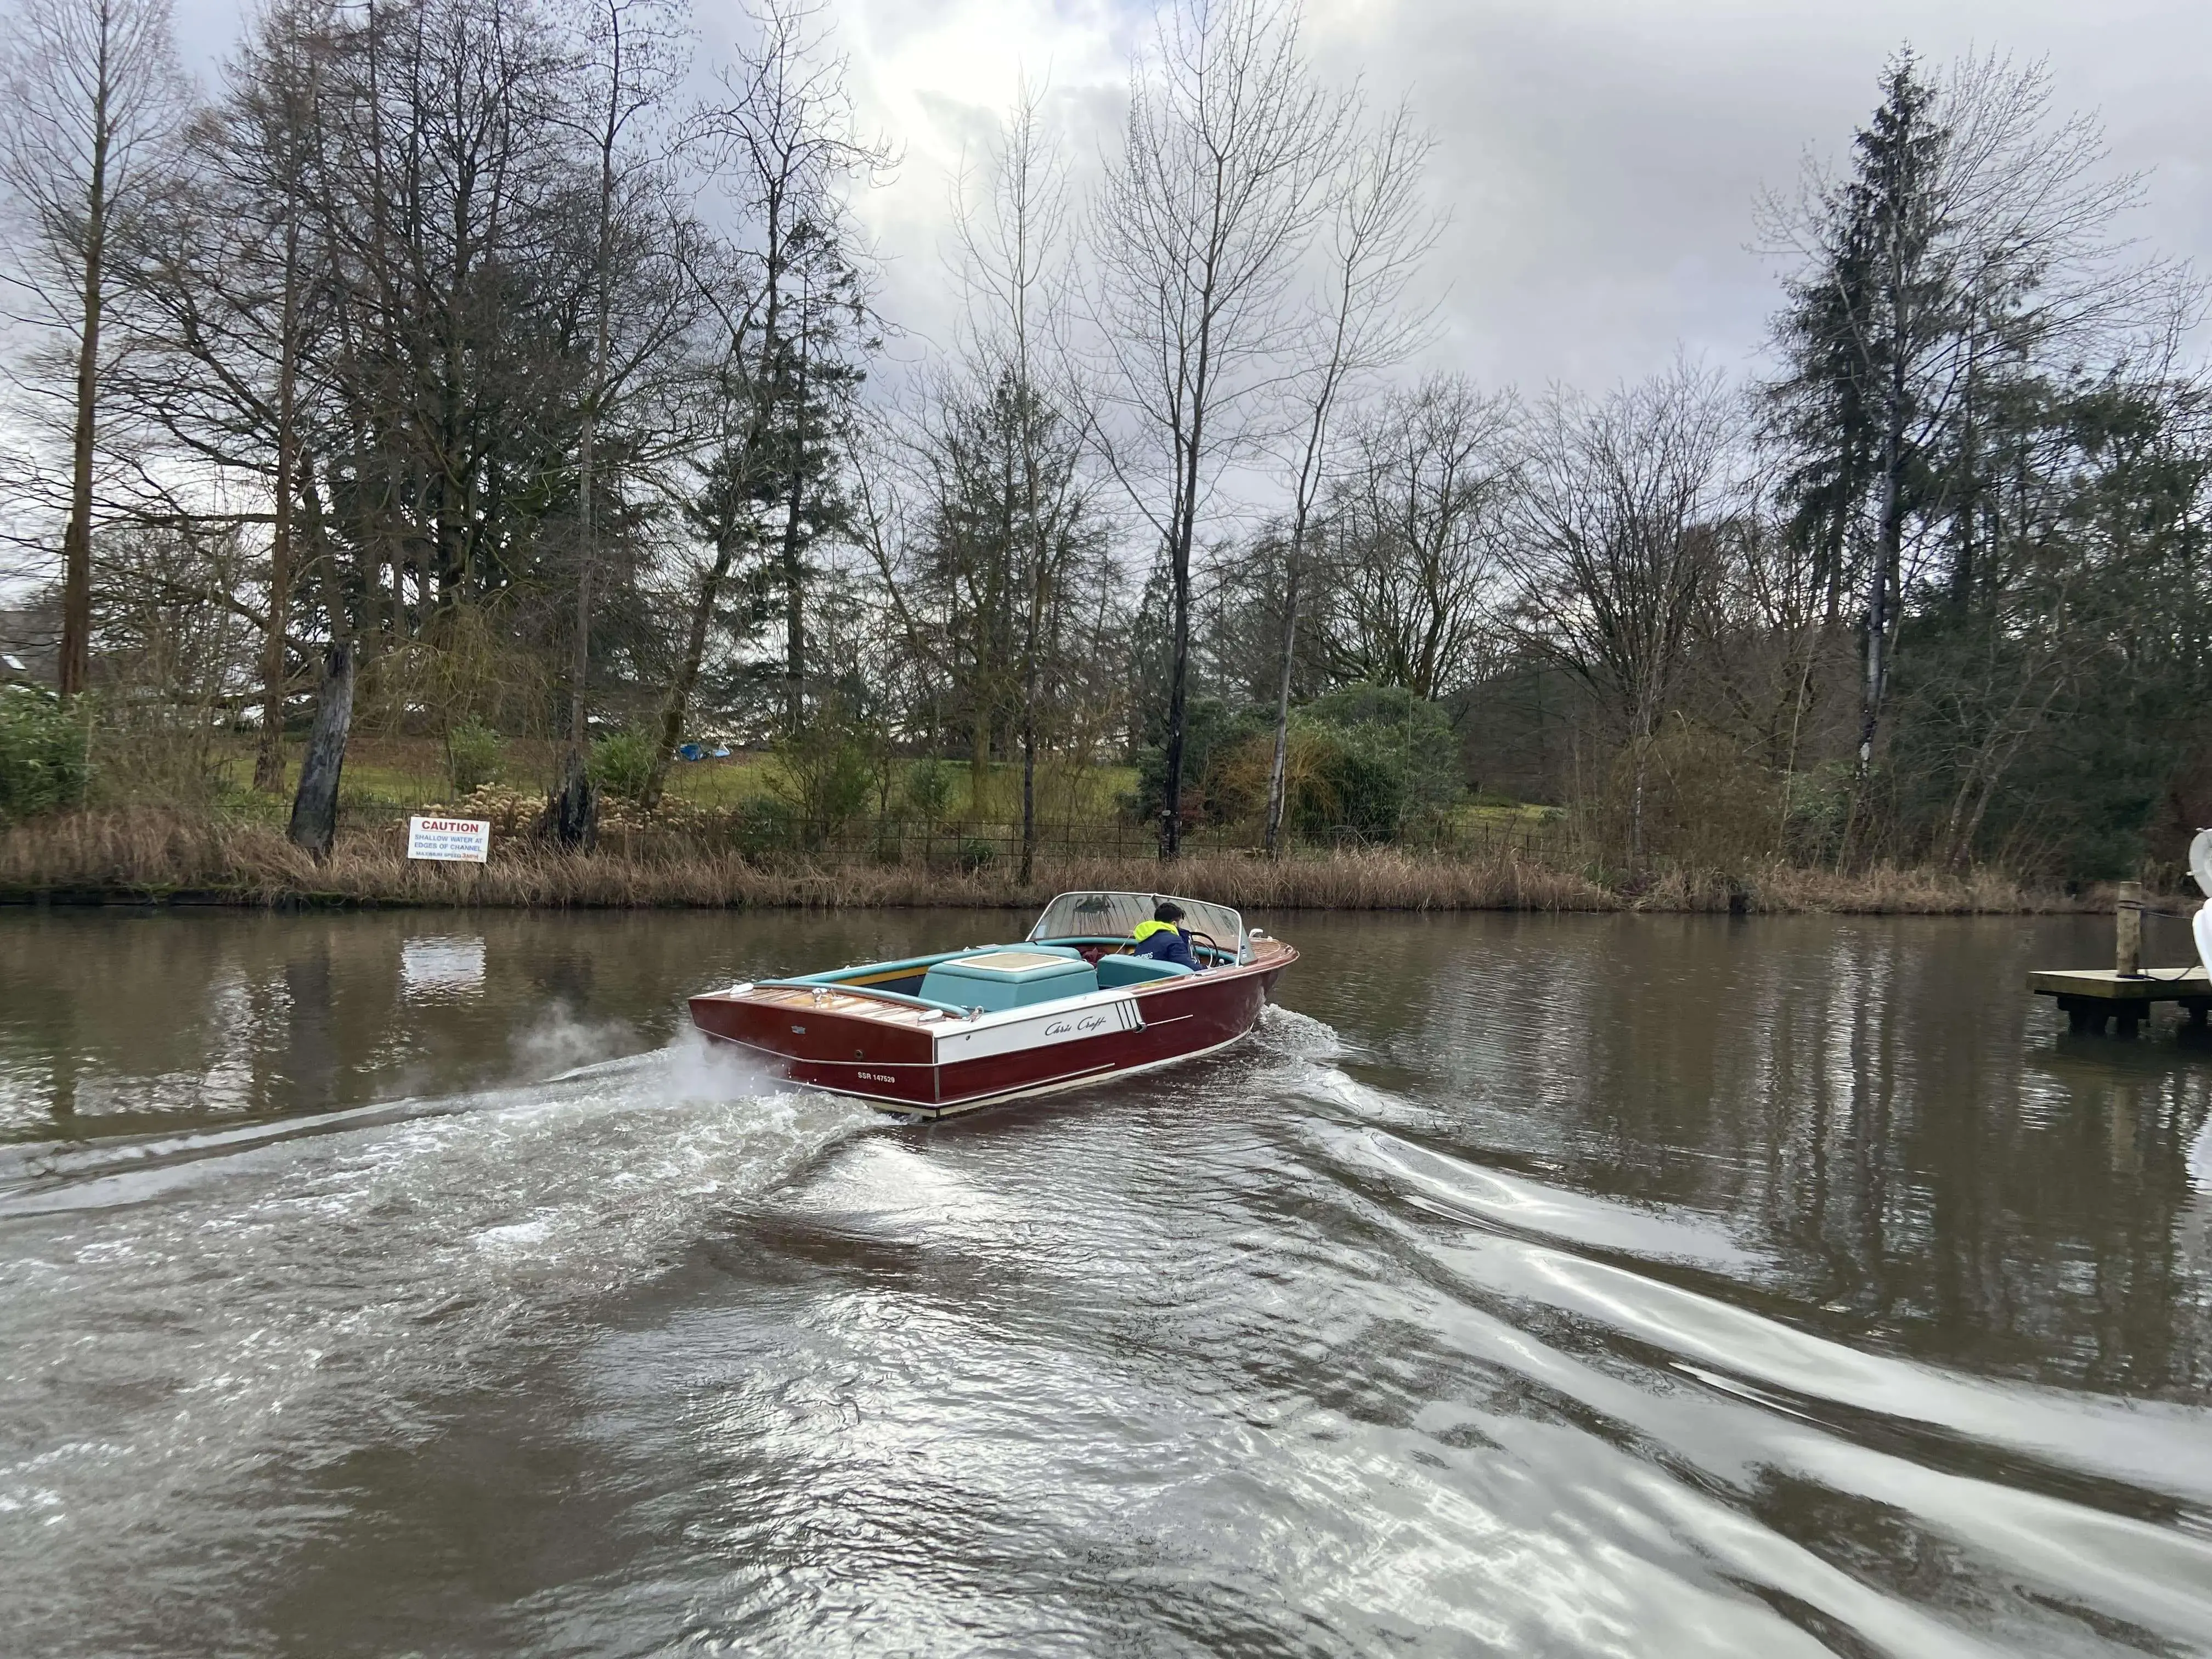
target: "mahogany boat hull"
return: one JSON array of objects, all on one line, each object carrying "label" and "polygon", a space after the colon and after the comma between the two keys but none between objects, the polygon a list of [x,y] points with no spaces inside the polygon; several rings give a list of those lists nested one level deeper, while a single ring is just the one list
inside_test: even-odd
[{"label": "mahogany boat hull", "polygon": [[793,1082],[862,1098],[884,1109],[915,1117],[934,1118],[1191,1059],[1226,1048],[1255,1029],[1278,979],[1297,953],[1272,939],[1260,959],[1192,975],[966,1019],[951,1017],[919,1024],[836,991],[815,997],[741,988],[690,999],[693,1022],[712,1040],[736,1046]]}]

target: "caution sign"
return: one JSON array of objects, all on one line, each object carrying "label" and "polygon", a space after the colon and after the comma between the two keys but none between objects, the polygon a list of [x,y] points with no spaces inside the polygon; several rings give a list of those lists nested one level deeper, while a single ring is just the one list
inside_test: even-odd
[{"label": "caution sign", "polygon": [[410,817],[408,855],[410,860],[487,862],[490,821],[442,817]]}]

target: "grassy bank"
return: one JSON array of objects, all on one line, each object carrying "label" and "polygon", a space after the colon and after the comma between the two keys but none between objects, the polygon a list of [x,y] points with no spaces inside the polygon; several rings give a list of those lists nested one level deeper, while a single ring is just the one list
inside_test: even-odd
[{"label": "grassy bank", "polygon": [[1170,875],[1150,858],[1043,861],[1025,886],[1007,866],[953,871],[915,865],[814,868],[799,862],[757,865],[732,853],[680,846],[573,857],[522,839],[498,846],[488,866],[410,863],[392,830],[346,830],[327,863],[317,866],[268,825],[143,807],[37,818],[0,833],[0,901],[191,901],[266,906],[324,904],[628,908],[1021,906],[1073,888],[1176,890],[1257,911],[1307,908],[1917,914],[2017,913],[2101,908],[2098,902],[2032,890],[1993,872],[1951,875],[1882,869],[1852,874],[1774,866],[1729,878],[1673,872],[1627,889],[1512,851],[1443,860],[1378,850],[1270,862],[1246,856],[1186,858]]}]

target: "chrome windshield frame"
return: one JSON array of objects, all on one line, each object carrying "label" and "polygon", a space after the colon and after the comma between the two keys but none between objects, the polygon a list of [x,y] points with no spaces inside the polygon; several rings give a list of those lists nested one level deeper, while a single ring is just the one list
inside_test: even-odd
[{"label": "chrome windshield frame", "polygon": [[[1148,919],[1157,904],[1166,899],[1182,907],[1192,930],[1204,933],[1228,949],[1231,963],[1242,964],[1249,959],[1249,934],[1240,912],[1228,906],[1174,894],[1080,890],[1057,894],[1047,905],[1026,936],[1025,942],[1042,944],[1066,939],[1129,936],[1136,921]],[[1056,918],[1054,912],[1067,905],[1066,918]],[[1048,934],[1044,931],[1049,922],[1058,930]],[[1127,920],[1128,927],[1115,925]],[[1098,925],[1081,925],[1088,920]]]}]

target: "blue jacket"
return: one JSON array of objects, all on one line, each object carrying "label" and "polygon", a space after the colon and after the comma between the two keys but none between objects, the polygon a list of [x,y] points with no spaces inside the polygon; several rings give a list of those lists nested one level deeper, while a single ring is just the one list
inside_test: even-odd
[{"label": "blue jacket", "polygon": [[1138,925],[1133,951],[1135,955],[1181,964],[1195,971],[1200,966],[1185,936],[1177,927],[1171,924],[1148,922]]}]

